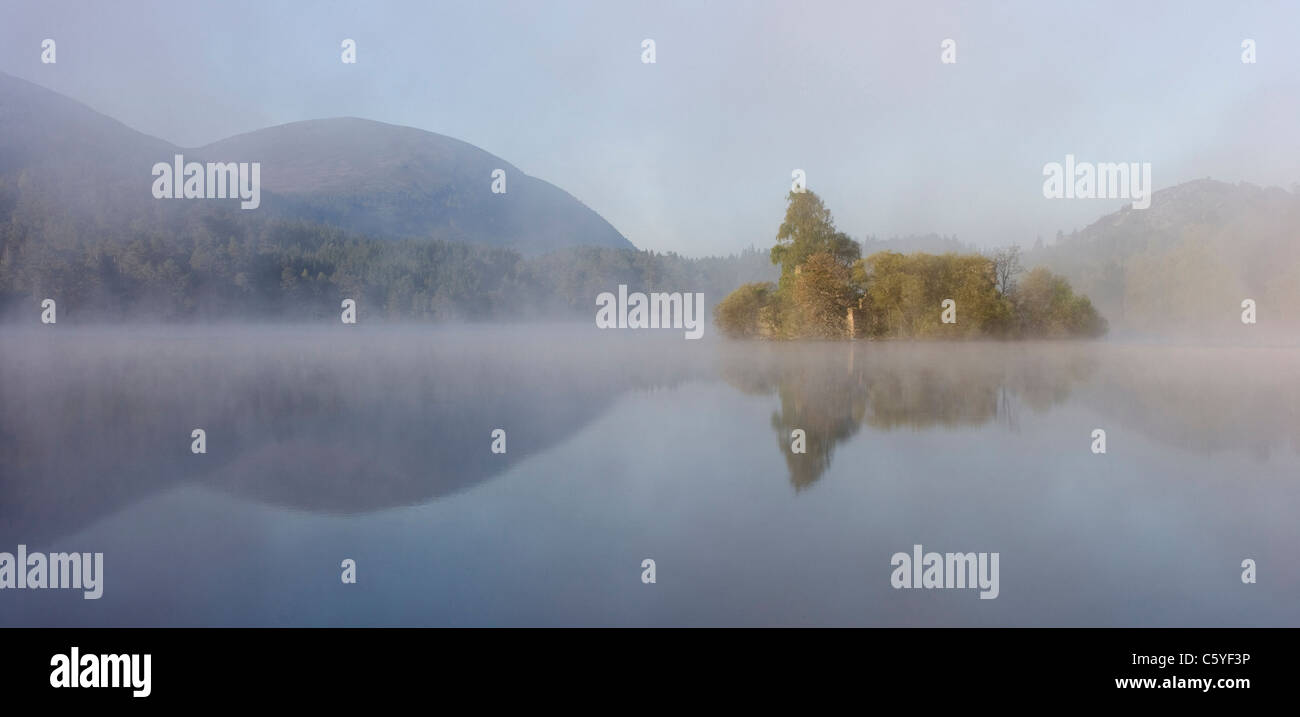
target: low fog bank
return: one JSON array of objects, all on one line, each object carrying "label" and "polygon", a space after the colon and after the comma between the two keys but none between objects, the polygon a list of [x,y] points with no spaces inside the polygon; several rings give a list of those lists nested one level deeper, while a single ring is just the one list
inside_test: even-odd
[{"label": "low fog bank", "polygon": [[[1300,445],[1300,349],[1101,342],[761,342],[683,339],[680,331],[601,331],[589,326],[255,325],[227,324],[214,326],[63,327],[7,328],[0,335],[0,537],[31,539],[67,533],[149,495],[189,482],[268,505],[332,514],[350,514],[423,503],[473,487],[575,436],[631,391],[687,391],[694,382],[725,382],[741,395],[771,397],[771,430],[734,450],[761,451],[785,462],[796,491],[813,485],[831,464],[836,447],[861,432],[973,430],[991,426],[1012,432],[1071,403],[1102,416],[1106,427],[1193,454],[1239,453],[1254,462],[1295,461]],[[808,460],[792,460],[788,442],[795,427],[808,434]],[[192,454],[192,430],[205,430],[207,454]],[[490,451],[496,429],[507,431],[508,452]],[[1078,437],[1085,451],[1090,425]]]},{"label": "low fog bank", "polygon": [[[190,480],[266,503],[316,511],[350,513],[423,502],[464,489],[570,436],[601,414],[625,390],[671,387],[708,374],[701,342],[651,335],[631,340],[579,340],[582,329],[564,325],[529,329],[494,327],[245,326],[227,325],[210,327],[153,326],[8,329],[0,346],[0,452],[6,465],[0,489],[0,534],[23,528],[21,535],[65,531],[150,493]],[[496,456],[488,450],[495,428],[507,429],[509,452]],[[191,431],[206,431],[207,454],[191,454]]]}]

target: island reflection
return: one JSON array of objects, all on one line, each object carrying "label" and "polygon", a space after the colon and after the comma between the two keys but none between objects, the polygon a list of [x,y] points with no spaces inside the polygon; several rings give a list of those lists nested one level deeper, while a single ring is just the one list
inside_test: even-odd
[{"label": "island reflection", "polygon": [[[778,446],[785,459],[792,485],[799,491],[815,483],[830,467],[835,447],[853,437],[864,426],[883,431],[973,427],[996,421],[1016,431],[1025,410],[1038,414],[1066,401],[1073,387],[1093,375],[1098,362],[1090,350],[1076,343],[1035,343],[1033,352],[1020,343],[834,343],[751,344],[722,353],[721,374],[729,384],[750,395],[777,395],[780,405],[770,418]],[[806,432],[806,454],[792,453],[791,434],[796,428]]]}]

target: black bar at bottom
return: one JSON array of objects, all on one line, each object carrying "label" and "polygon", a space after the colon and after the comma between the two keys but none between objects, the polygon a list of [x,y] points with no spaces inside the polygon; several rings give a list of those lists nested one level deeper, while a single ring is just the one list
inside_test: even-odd
[{"label": "black bar at bottom", "polygon": [[[1059,701],[1099,698],[1114,702],[1226,699],[1245,705],[1257,698],[1288,698],[1296,683],[1295,630],[1234,629],[998,629],[752,630],[134,629],[10,629],[0,632],[0,689],[7,704],[26,696],[45,706],[116,703],[123,706],[178,706],[248,705],[282,700],[298,706],[383,705],[392,700],[463,696],[481,704],[514,698],[537,705],[555,699],[574,705],[603,694],[622,694],[628,706],[644,701],[647,706],[685,689],[717,697],[765,700],[765,695],[844,690],[871,702],[892,694],[913,705],[1014,704],[1042,695]],[[133,687],[90,687],[58,669],[58,654],[71,661],[73,647],[83,668],[107,680],[123,659],[101,660],[100,655],[139,655],[130,678],[143,683],[143,655],[149,655],[148,696],[136,698]]]}]

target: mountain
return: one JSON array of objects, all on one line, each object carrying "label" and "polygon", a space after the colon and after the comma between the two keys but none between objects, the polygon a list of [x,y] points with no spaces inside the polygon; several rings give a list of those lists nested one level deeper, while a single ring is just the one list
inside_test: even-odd
[{"label": "mountain", "polygon": [[[525,173],[504,160],[464,142],[430,132],[355,118],[327,119],[291,123],[233,137],[199,148],[181,148],[141,133],[57,93],[0,72],[0,175],[27,189],[26,194],[51,198],[44,209],[132,222],[151,221],[166,226],[180,214],[209,211],[223,200],[166,201],[153,199],[151,168],[157,162],[170,162],[175,154],[183,154],[187,162],[260,162],[262,201],[256,212],[267,218],[308,221],[374,237],[437,239],[513,249],[530,255],[570,246],[633,248],[631,243],[598,214],[561,189]],[[505,171],[506,193],[492,193],[493,171]]]},{"label": "mountain", "polygon": [[[272,212],[318,222],[369,235],[389,237],[426,237],[515,248],[529,254],[575,245],[633,248],[631,244],[602,217],[554,185],[529,176],[507,162],[462,141],[420,130],[354,118],[301,121],[240,135],[193,150],[191,154],[214,161],[261,161],[263,190],[281,198]],[[505,193],[491,192],[494,170],[505,170]]]},{"label": "mountain", "polygon": [[1123,208],[1070,235],[1060,235],[1055,243],[1026,253],[1025,266],[1042,265],[1067,277],[1076,289],[1088,295],[1110,323],[1112,332],[1207,337],[1240,334],[1242,303],[1246,298],[1256,302],[1258,322],[1253,328],[1261,334],[1290,333],[1300,324],[1300,265],[1300,195],[1280,188],[1202,179],[1156,191],[1148,209]]},{"label": "mountain", "polygon": [[[31,83],[0,73],[0,174],[11,174],[25,170],[43,173],[61,173],[64,179],[79,185],[82,179],[130,169],[122,163],[134,157],[146,158],[174,151],[172,145],[134,130],[69,98]],[[73,174],[74,169],[93,169],[85,175]],[[145,173],[142,182],[147,196],[149,175]]]},{"label": "mountain", "polygon": [[[710,306],[743,282],[769,276],[773,268],[765,252],[746,252],[739,256],[697,259],[637,250],[608,223],[568,194],[469,144],[431,133],[359,119],[314,120],[274,127],[187,150],[139,132],[54,92],[0,73],[0,322],[36,323],[44,299],[55,299],[60,323],[130,320],[229,320],[236,317],[297,321],[337,320],[341,299],[354,299],[364,320],[468,321],[590,317],[595,295],[624,283],[650,291],[701,291]],[[260,203],[256,209],[242,210],[238,199],[155,200],[153,166],[183,153],[186,161],[260,164]],[[505,172],[506,193],[492,193],[492,175],[497,168]]]}]

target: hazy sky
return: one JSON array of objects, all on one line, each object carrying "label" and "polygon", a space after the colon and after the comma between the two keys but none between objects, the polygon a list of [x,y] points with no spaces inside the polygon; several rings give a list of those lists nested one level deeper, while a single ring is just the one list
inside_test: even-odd
[{"label": "hazy sky", "polygon": [[[20,2],[1,0],[0,70],[64,93],[143,132],[189,147],[291,120],[353,115],[425,129],[468,141],[573,194],[608,219],[638,247],[700,255],[770,247],[782,214],[792,169],[800,168],[851,236],[938,232],[984,245],[1032,241],[1084,226],[1124,201],[1043,199],[1043,165],[1073,153],[1082,161],[1150,162],[1156,189],[1201,177],[1287,186],[1300,181],[1300,2],[1196,2],[743,2],[739,0],[532,2]],[[46,37],[57,40],[58,64],[40,64],[40,43]],[[358,64],[340,63],[341,39],[357,40]],[[940,42],[957,41],[957,64],[940,64]],[[1245,37],[1257,41],[1257,64],[1240,62]],[[657,63],[641,63],[641,41],[656,40]]]}]

